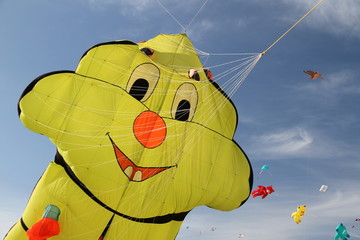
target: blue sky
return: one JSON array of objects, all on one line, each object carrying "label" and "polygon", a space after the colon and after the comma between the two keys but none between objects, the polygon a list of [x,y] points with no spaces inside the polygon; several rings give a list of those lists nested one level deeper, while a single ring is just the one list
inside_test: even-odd
[{"label": "blue sky", "polygon": [[[332,239],[337,225],[341,222],[347,226],[352,239],[360,238],[360,223],[354,220],[360,217],[360,109],[360,2],[356,0],[327,0],[262,57],[246,80],[232,97],[240,116],[235,139],[248,155],[256,175],[264,163],[270,166],[269,171],[254,179],[254,185],[273,185],[275,193],[264,199],[250,198],[244,206],[231,212],[222,212],[204,207],[197,208],[188,215],[178,236],[178,240],[199,239],[238,239],[238,234],[245,234],[245,239],[257,240],[270,239],[286,240],[321,239]],[[66,0],[60,1],[38,0],[0,0],[0,56],[1,106],[2,110],[0,144],[1,148],[0,189],[0,236],[4,235],[21,214],[36,182],[55,154],[55,148],[48,139],[26,129],[19,120],[17,114],[17,101],[25,87],[37,76],[55,70],[75,69],[80,58],[87,49],[98,43],[126,38],[136,42],[149,39],[160,33],[178,33],[183,30],[159,5],[156,0]],[[318,0],[276,0],[272,1],[254,0],[232,0],[222,1],[209,0],[187,31],[196,48],[209,53],[261,53],[314,5]],[[204,1],[176,0],[162,0],[164,4],[180,23],[187,26]],[[309,206],[301,224],[295,224],[290,216],[297,206],[305,204]],[[325,75],[323,79],[310,80],[303,70],[315,70]],[[210,64],[232,61],[229,56],[220,58],[214,56],[209,59]],[[322,184],[330,186],[328,192],[318,192]],[[215,74],[220,74],[221,70],[215,70]]]}]

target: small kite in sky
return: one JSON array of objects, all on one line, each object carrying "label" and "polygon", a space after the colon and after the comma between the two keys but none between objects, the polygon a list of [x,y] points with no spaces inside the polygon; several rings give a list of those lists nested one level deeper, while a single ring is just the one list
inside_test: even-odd
[{"label": "small kite in sky", "polygon": [[294,217],[294,222],[297,224],[299,224],[301,221],[303,215],[305,214],[306,210],[306,205],[302,205],[304,206],[299,206],[297,207],[297,211],[292,213],[291,216],[293,219]]},{"label": "small kite in sky", "polygon": [[262,199],[264,199],[267,195],[272,193],[275,192],[272,186],[273,185],[271,185],[267,187],[266,187],[259,185],[257,190],[252,191],[252,197],[254,198],[258,196],[262,196]]},{"label": "small kite in sky", "polygon": [[269,165],[263,165],[261,168],[260,173],[259,171],[258,177],[265,171],[266,171],[271,175],[272,175],[269,171]]},{"label": "small kite in sky", "polygon": [[238,234],[238,238],[244,238],[245,236],[245,234]]},{"label": "small kite in sky", "polygon": [[306,73],[310,75],[310,79],[313,79],[317,77],[319,78],[323,78],[323,75],[315,71],[305,70],[304,73]]},{"label": "small kite in sky", "polygon": [[336,228],[336,233],[334,237],[335,240],[340,240],[338,239],[345,240],[346,240],[351,237],[350,236],[346,229],[346,228],[341,222]]},{"label": "small kite in sky", "polygon": [[319,190],[319,191],[324,192],[326,192],[328,190],[328,186],[326,185],[322,185]]}]

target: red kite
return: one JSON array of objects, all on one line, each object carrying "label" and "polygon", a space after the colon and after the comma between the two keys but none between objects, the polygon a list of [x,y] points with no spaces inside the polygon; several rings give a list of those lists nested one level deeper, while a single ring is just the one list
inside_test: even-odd
[{"label": "red kite", "polygon": [[313,79],[317,77],[319,78],[323,78],[323,75],[317,72],[307,70],[305,71],[304,72],[310,75],[310,79]]}]

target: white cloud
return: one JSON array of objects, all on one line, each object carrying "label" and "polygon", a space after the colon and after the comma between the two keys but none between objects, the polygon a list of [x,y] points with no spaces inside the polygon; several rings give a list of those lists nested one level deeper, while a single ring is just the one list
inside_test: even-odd
[{"label": "white cloud", "polygon": [[203,37],[208,35],[205,34],[207,33],[212,29],[214,29],[218,27],[215,22],[214,22],[210,19],[200,19],[194,23],[193,22],[191,26],[190,24],[187,34],[192,37],[190,38],[194,41],[199,41],[205,38]]},{"label": "white cloud", "polygon": [[[360,1],[356,0],[325,0],[322,4],[311,13],[304,22],[305,23],[312,27],[330,32],[336,34],[344,36],[355,36],[360,37],[360,24],[359,26],[360,18]],[[283,0],[283,3],[287,4],[293,8],[295,5],[297,14],[304,14],[312,8],[319,0],[308,1],[298,0],[289,1],[287,0]]]},{"label": "white cloud", "polygon": [[13,194],[12,192],[8,191],[7,192],[7,197],[1,202],[0,213],[0,237],[4,237],[10,229],[20,218],[22,214],[24,203],[28,202],[27,201],[27,198],[19,194]]},{"label": "white cloud", "polygon": [[109,7],[116,6],[120,7],[122,13],[127,14],[133,14],[135,15],[144,12],[149,9],[152,8],[153,2],[152,0],[134,0],[130,1],[122,0],[82,0],[88,3],[94,10],[101,10],[105,9]]},{"label": "white cloud", "polygon": [[11,211],[4,209],[0,209],[0,217],[1,215],[0,222],[0,227],[1,225],[0,232],[0,237],[4,237],[13,225],[17,222],[21,215],[21,213],[15,213]]},{"label": "white cloud", "polygon": [[[255,144],[261,148],[260,152],[267,156],[285,156],[297,154],[302,151],[307,147],[313,142],[313,138],[306,129],[299,127],[283,130],[276,132],[267,133],[262,135],[253,137]],[[258,150],[255,152],[259,152]]]},{"label": "white cloud", "polygon": [[[314,204],[311,209],[314,214],[321,217],[325,218],[335,216],[340,216],[343,218],[354,218],[354,208],[358,207],[359,208],[358,204],[360,200],[360,191],[354,191],[355,187],[348,187],[346,188],[337,190],[333,192],[325,192],[323,197],[320,200],[320,201]],[[354,182],[351,183],[352,186],[353,186]]]},{"label": "white cloud", "polygon": [[[357,162],[359,151],[354,144],[349,145],[349,143],[344,142],[340,139],[334,138],[330,136],[331,132],[325,132],[319,129],[312,129],[304,126],[300,127],[293,127],[265,133],[259,135],[255,135],[250,138],[248,147],[246,149],[247,154],[254,159],[271,160],[278,160],[299,158],[316,160],[314,159],[347,159],[347,162],[355,167],[359,167],[360,166]],[[332,162],[328,162],[329,165],[333,164]]]},{"label": "white cloud", "polygon": [[[360,1],[356,0],[324,0],[324,2],[317,8],[304,20],[302,24],[308,24],[309,26],[336,34],[346,36],[356,36],[360,37],[360,25],[358,24],[360,21]],[[122,14],[126,15],[141,16],[153,15],[159,11],[164,11],[157,0],[152,0],[78,0],[88,3],[94,10],[103,10],[109,7],[118,7]],[[266,4],[279,4],[279,2],[289,7],[288,8],[281,17],[290,24],[294,23],[303,15],[315,5],[319,1],[315,0],[311,1],[295,0],[290,1],[286,0],[264,3],[264,1],[254,0],[253,2],[263,5]],[[160,0],[161,4],[172,14],[178,19],[177,13],[181,11],[181,15],[188,14],[191,16],[186,18],[186,21],[190,21],[191,19],[197,12],[205,1],[196,2],[189,0]],[[244,24],[241,22],[233,22],[233,24]],[[181,22],[185,27],[188,22]]]},{"label": "white cloud", "polygon": [[[198,11],[201,12],[204,1],[195,2],[190,0],[120,0],[77,0],[84,2],[89,5],[92,10],[97,11],[105,11],[111,8],[119,11],[121,15],[136,19],[142,21],[144,26],[149,28],[151,23],[157,23],[157,31],[163,31],[163,25],[170,23],[179,28],[181,32],[190,29],[196,25],[201,29],[205,30],[211,28],[213,23],[206,19],[200,19],[196,18]],[[162,24],[158,25],[159,17]]]},{"label": "white cloud", "polygon": [[95,10],[102,10],[106,9],[110,7],[118,7],[123,15],[131,15],[138,16],[142,15],[144,16],[149,15],[149,16],[160,13],[159,12],[163,13],[168,12],[176,17],[176,13],[180,10],[182,14],[189,12],[195,14],[201,6],[203,2],[200,2],[197,4],[190,0],[79,0],[85,2],[86,2]]}]

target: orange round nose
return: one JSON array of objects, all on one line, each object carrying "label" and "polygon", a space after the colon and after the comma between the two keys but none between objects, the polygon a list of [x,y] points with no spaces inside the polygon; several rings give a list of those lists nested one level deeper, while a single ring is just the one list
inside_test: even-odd
[{"label": "orange round nose", "polygon": [[154,112],[150,111],[144,111],[136,118],[134,122],[133,127],[134,134],[137,139],[144,147],[149,148],[154,148],[160,145],[164,140],[166,136],[166,125],[163,119],[159,115]]}]

